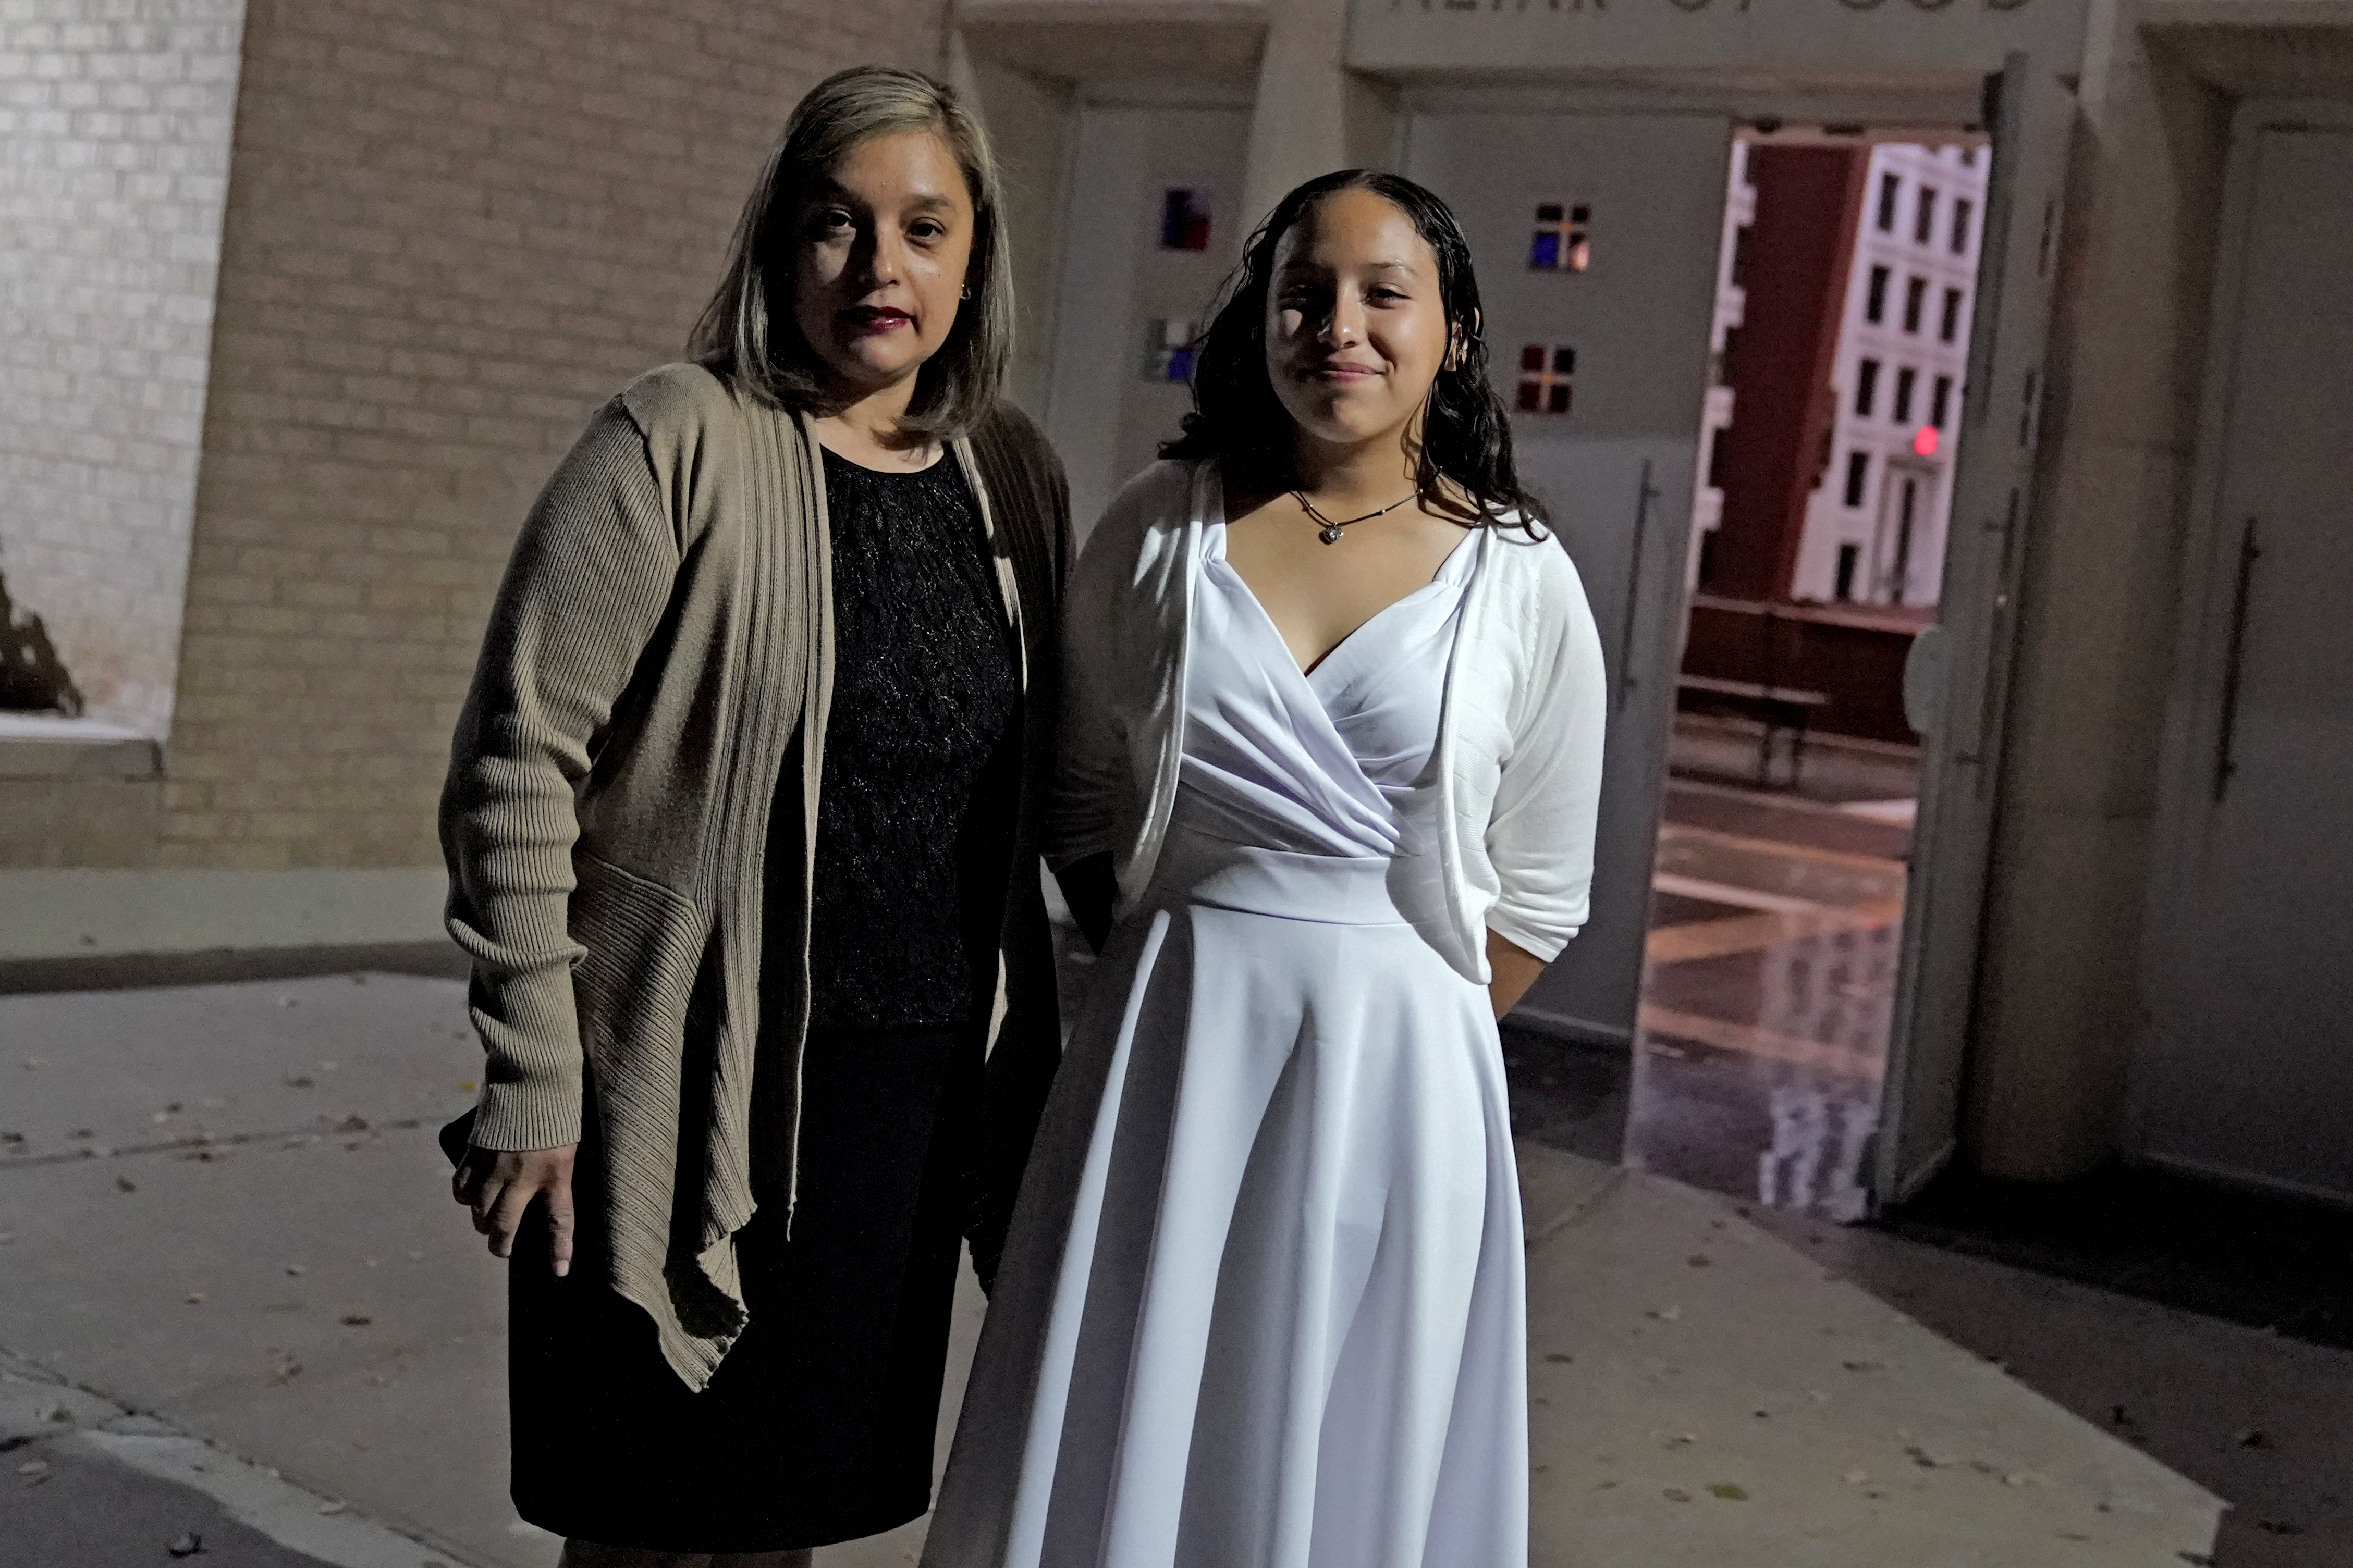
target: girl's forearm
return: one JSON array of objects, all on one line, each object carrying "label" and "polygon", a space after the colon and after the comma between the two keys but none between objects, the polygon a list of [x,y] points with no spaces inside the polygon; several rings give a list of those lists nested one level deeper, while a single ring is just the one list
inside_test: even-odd
[{"label": "girl's forearm", "polygon": [[1545,969],[1545,963],[1491,930],[1486,934],[1486,952],[1492,976],[1489,987],[1494,1016],[1500,1021],[1523,996]]}]

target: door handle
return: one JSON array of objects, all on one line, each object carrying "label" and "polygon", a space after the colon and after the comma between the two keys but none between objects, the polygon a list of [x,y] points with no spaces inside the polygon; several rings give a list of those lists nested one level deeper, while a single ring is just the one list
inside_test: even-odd
[{"label": "door handle", "polygon": [[2236,767],[2233,752],[2253,570],[2261,552],[2256,541],[2256,519],[2249,516],[2244,525],[2239,555],[2225,660],[2211,793],[2214,803],[2221,804]]},{"label": "door handle", "polygon": [[1633,686],[1632,663],[1635,624],[1649,511],[1659,492],[1652,480],[1652,462],[1646,458],[1642,464],[1637,511],[1635,515],[1621,619],[1618,687],[1614,709],[1623,710]]},{"label": "door handle", "polygon": [[1931,623],[1917,633],[1905,660],[1902,681],[1902,704],[1906,723],[1918,736],[1930,737],[1941,720],[1950,666],[1949,634],[1941,623]]}]

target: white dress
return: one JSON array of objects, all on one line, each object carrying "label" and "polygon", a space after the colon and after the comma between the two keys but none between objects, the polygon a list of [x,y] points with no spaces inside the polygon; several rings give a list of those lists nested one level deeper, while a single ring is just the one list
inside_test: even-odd
[{"label": "white dress", "polygon": [[1176,816],[1150,891],[1112,935],[1078,1017],[1036,1145],[923,1559],[928,1568],[1526,1568],[1527,1467],[1522,1232],[1499,1042],[1485,990],[1454,970],[1408,921],[1388,890],[1429,884],[1403,872],[1432,831],[1434,751],[1449,653],[1484,534],[1466,538],[1432,583],[1382,611],[1305,675],[1224,554],[1217,524],[1200,582]]}]

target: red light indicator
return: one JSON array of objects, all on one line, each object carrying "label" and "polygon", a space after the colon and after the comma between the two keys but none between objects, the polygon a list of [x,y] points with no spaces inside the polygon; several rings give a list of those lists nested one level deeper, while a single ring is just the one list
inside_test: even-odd
[{"label": "red light indicator", "polygon": [[1923,458],[1932,457],[1936,453],[1939,442],[1938,433],[1935,426],[1923,426],[1916,432],[1911,444],[1915,454]]}]

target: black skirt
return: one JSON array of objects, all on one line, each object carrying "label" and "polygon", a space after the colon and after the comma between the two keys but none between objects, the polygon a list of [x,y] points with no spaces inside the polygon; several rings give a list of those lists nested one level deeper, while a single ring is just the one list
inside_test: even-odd
[{"label": "black skirt", "polygon": [[948,1331],[959,1253],[964,1184],[980,1100],[982,1031],[969,1029],[810,1032],[803,1067],[800,1196],[787,1239],[782,1199],[769,1196],[736,1241],[750,1323],[702,1393],[691,1392],[661,1358],[650,1319],[610,1289],[591,1205],[603,1201],[588,1149],[575,1187],[578,1239],[572,1272],[557,1280],[546,1266],[546,1229],[535,1208],[510,1269],[513,1500],[523,1519],[562,1535],[609,1545],[689,1553],[773,1552],[825,1545],[896,1528],[928,1510]]}]

